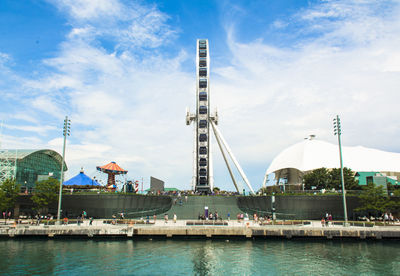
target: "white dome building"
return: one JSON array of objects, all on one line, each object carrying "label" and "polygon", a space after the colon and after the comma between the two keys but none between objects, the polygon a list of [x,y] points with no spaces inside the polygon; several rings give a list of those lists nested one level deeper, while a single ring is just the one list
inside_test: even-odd
[{"label": "white dome building", "polygon": [[[274,158],[266,172],[264,180],[263,187],[265,186],[268,175],[274,173],[276,184],[282,179],[286,179],[285,184],[290,185],[301,185],[304,174],[315,169],[324,167],[329,169],[334,168],[340,168],[340,162],[338,145],[322,141],[316,140],[312,134],[310,137],[299,143],[295,144],[284,150]],[[393,153],[370,148],[366,148],[361,146],[351,147],[342,147],[343,161],[343,166],[351,169],[355,172],[378,172],[397,180],[400,175],[400,153]]]}]

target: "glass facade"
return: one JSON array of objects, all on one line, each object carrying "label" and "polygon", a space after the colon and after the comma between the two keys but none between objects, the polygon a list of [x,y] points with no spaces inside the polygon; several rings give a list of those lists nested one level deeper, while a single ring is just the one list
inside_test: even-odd
[{"label": "glass facade", "polygon": [[[16,180],[16,183],[21,185],[21,187],[25,187],[30,190],[34,187],[36,181],[44,180],[50,177],[57,179],[60,179],[61,163],[62,157],[56,152],[52,150],[11,150],[15,152],[11,155],[10,153],[8,158],[13,157],[12,163],[16,168],[15,176]],[[64,162],[64,171],[68,170]],[[0,160],[2,157],[0,154]]]}]

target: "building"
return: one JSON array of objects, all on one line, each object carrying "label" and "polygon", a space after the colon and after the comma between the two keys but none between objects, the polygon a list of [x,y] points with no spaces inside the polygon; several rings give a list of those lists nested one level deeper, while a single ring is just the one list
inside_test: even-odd
[{"label": "building", "polygon": [[[8,150],[2,149],[0,152],[0,184],[7,179],[14,178],[17,184],[20,184],[23,190],[27,189],[30,190],[35,186],[35,182],[48,179],[50,176],[56,179],[60,179],[62,156],[54,150],[46,149],[41,149],[37,150],[33,149],[12,149]],[[67,171],[67,167],[64,161],[64,171]]]},{"label": "building", "polygon": [[386,176],[386,175],[379,172],[357,172],[355,175],[355,179],[358,181],[359,185],[366,185],[372,183],[374,183],[378,185],[382,185],[386,186],[387,183],[390,183],[392,185],[398,185],[399,183],[396,176]]},{"label": "building", "polygon": [[[275,184],[293,185],[297,185],[301,186],[304,173],[323,167],[329,169],[336,168],[340,168],[338,145],[318,140],[313,135],[308,138],[285,149],[275,157],[267,170],[263,185],[264,187],[269,174],[274,174]],[[343,157],[343,166],[349,168],[358,174],[360,184],[366,184],[367,180],[372,181],[381,177],[386,177],[387,182],[397,185],[400,175],[400,153],[388,152],[360,146],[354,147],[342,147]]]},{"label": "building", "polygon": [[165,191],[164,190],[164,181],[161,180],[151,176],[150,179],[150,191],[154,193],[161,192]]}]

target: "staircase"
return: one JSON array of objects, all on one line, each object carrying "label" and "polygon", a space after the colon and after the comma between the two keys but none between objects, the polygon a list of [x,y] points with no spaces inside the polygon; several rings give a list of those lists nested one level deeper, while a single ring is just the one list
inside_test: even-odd
[{"label": "staircase", "polygon": [[233,196],[226,197],[224,196],[187,196],[187,203],[184,196],[180,197],[181,198],[175,197],[172,198],[172,205],[171,209],[166,212],[171,220],[174,213],[176,214],[178,219],[197,219],[199,215],[204,215],[204,207],[208,206],[209,213],[211,212],[213,213],[218,212],[219,217],[223,219],[227,219],[228,212],[230,214],[230,218],[235,219],[237,214],[242,212],[237,205],[237,198]]}]

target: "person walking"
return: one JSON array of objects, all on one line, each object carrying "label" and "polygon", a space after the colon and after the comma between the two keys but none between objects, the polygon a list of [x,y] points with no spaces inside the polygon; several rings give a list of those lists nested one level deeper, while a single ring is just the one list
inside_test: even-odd
[{"label": "person walking", "polygon": [[164,221],[166,225],[168,222],[168,214],[165,214],[164,217]]},{"label": "person walking", "polygon": [[93,221],[93,217],[90,217],[89,220],[89,225],[92,225]]},{"label": "person walking", "polygon": [[328,217],[328,226],[331,225],[333,225],[333,218],[331,214],[329,214]]},{"label": "person walking", "polygon": [[175,224],[177,220],[177,216],[174,212],[173,219],[173,220]]}]

